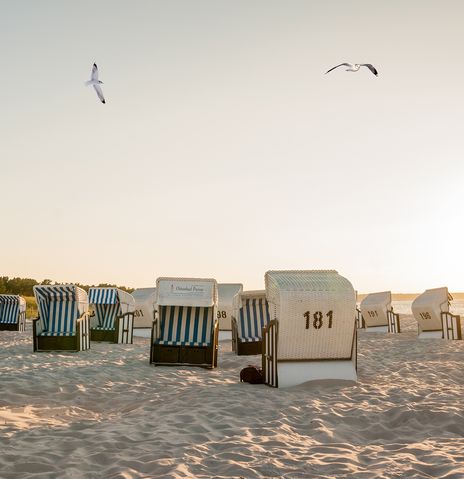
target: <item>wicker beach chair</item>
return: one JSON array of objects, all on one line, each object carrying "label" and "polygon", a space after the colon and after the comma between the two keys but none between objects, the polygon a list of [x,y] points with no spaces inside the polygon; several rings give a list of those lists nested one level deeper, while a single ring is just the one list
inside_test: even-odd
[{"label": "wicker beach chair", "polygon": [[90,319],[90,337],[91,341],[116,343],[123,344],[128,344],[133,342],[133,332],[135,313],[135,301],[131,294],[116,288],[94,287],[89,289],[89,302],[92,312]]},{"label": "wicker beach chair", "polygon": [[242,291],[243,291],[243,285],[238,283],[219,283],[218,286],[218,307],[217,316],[219,323],[219,331],[232,331],[232,326],[231,321],[233,310],[233,303],[235,295]]},{"label": "wicker beach chair", "polygon": [[266,296],[268,301],[271,321],[263,331],[263,353],[262,357],[264,380],[269,386],[282,387],[297,385],[310,380],[327,379],[356,380],[357,334],[355,319],[356,298],[354,290],[350,282],[333,270],[322,271],[268,271],[265,276]]},{"label": "wicker beach chair", "polygon": [[258,290],[256,291],[245,291],[237,294],[234,299],[234,311],[232,319],[232,347],[237,355],[249,355],[262,354],[262,329],[269,324],[269,309],[265,290]]},{"label": "wicker beach chair", "polygon": [[411,308],[414,317],[418,324],[418,332],[419,338],[444,338],[444,333],[442,319],[442,313],[449,313],[450,302],[452,298],[448,291],[448,287],[442,287],[427,290],[416,298],[412,303]]},{"label": "wicker beach chair", "polygon": [[366,330],[372,332],[384,332],[399,333],[400,331],[399,315],[393,312],[391,295],[391,291],[385,291],[368,294],[361,302],[360,307]]},{"label": "wicker beach chair", "polygon": [[156,365],[188,365],[212,368],[217,367],[218,341],[218,321],[216,316],[218,295],[216,281],[212,279],[168,278],[157,278],[157,300],[158,314],[153,323],[151,343],[150,362]]},{"label": "wicker beach chair", "polygon": [[38,307],[39,317],[33,320],[33,351],[39,351],[57,350],[78,351],[87,350],[90,346],[88,303],[88,297],[86,291],[71,284],[64,285],[38,285],[33,288]]},{"label": "wicker beach chair", "polygon": [[138,288],[131,293],[135,301],[135,317],[134,328],[151,328],[156,315],[156,288]]},{"label": "wicker beach chair", "polygon": [[18,295],[0,294],[0,330],[7,330],[24,332],[26,325],[26,302],[24,298]]}]

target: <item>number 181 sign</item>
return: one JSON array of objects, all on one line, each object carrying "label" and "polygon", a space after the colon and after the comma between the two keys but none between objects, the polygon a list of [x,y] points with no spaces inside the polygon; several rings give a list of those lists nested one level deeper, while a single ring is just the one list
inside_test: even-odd
[{"label": "number 181 sign", "polygon": [[325,314],[323,312],[319,311],[312,313],[310,311],[306,311],[303,315],[306,320],[306,329],[310,329],[311,326],[318,331],[320,329],[326,324],[329,330],[332,328],[333,320],[333,311],[331,310]]}]

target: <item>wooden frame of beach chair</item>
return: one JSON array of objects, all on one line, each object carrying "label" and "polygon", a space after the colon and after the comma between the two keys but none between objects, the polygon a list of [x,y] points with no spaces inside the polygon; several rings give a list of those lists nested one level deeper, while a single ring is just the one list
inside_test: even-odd
[{"label": "wooden frame of beach chair", "polygon": [[4,330],[24,332],[26,327],[26,302],[24,298],[18,295],[0,294],[0,330]]},{"label": "wooden frame of beach chair", "polygon": [[399,313],[395,313],[392,308],[388,310],[387,309],[388,330],[389,333],[400,333],[401,331],[400,321],[400,317]]},{"label": "wooden frame of beach chair", "polygon": [[356,325],[357,329],[361,329],[365,328],[365,325],[364,318],[363,318],[361,310],[357,307],[356,308],[356,316],[355,314],[356,321]]},{"label": "wooden frame of beach chair", "polygon": [[444,334],[442,322],[442,313],[448,313],[450,304],[452,298],[448,291],[448,287],[442,287],[425,290],[425,292],[415,298],[411,306],[412,313],[418,324],[418,338],[443,338]]},{"label": "wooden frame of beach chair", "polygon": [[90,318],[90,340],[98,342],[108,342],[122,344],[133,344],[133,331],[135,315],[135,301],[132,295],[124,291],[117,288],[94,287],[89,289],[89,304],[93,312]]},{"label": "wooden frame of beach chair", "polygon": [[219,323],[219,331],[232,331],[232,320],[234,304],[234,299],[235,295],[243,291],[243,285],[240,283],[218,283],[218,305],[217,316]]},{"label": "wooden frame of beach chair", "polygon": [[209,368],[217,367],[218,347],[218,336],[217,303],[218,299],[217,284],[214,279],[180,278],[157,278],[157,298],[158,314],[153,323],[151,339],[150,362],[155,365],[180,365],[199,366]]},{"label": "wooden frame of beach chair", "polygon": [[311,380],[330,379],[357,380],[357,331],[355,321],[356,295],[350,282],[333,270],[313,271],[268,271],[265,276],[266,294],[269,306],[271,320],[268,326],[263,329],[263,348],[262,361],[264,381],[268,386],[279,387],[293,386]]},{"label": "wooden frame of beach chair", "polygon": [[90,324],[88,310],[88,297],[86,291],[71,284],[63,285],[38,285],[33,288],[38,308],[39,316],[33,320],[33,352],[48,351],[71,351],[76,352],[85,350],[90,348]]},{"label": "wooden frame of beach chair", "polygon": [[443,338],[449,340],[462,340],[462,330],[461,319],[460,315],[453,314],[449,312],[442,312],[441,315],[442,326],[443,334]]},{"label": "wooden frame of beach chair", "polygon": [[141,328],[151,328],[156,315],[156,288],[138,288],[131,293],[135,301],[135,316],[134,329]]},{"label": "wooden frame of beach chair", "polygon": [[389,323],[387,315],[387,311],[392,309],[391,302],[391,291],[385,291],[383,292],[370,293],[360,302],[360,308],[364,322],[366,331],[373,332],[386,332],[390,331],[388,327]]},{"label": "wooden frame of beach chair", "polygon": [[257,290],[253,291],[244,291],[237,294],[234,298],[234,312],[232,318],[232,349],[238,355],[251,355],[262,354],[262,332],[264,327],[268,325],[270,317],[268,304],[265,290]]}]

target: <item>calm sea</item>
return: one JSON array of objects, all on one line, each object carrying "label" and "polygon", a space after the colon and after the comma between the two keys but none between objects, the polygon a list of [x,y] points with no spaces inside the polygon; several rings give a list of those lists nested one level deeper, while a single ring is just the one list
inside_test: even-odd
[{"label": "calm sea", "polygon": [[[407,314],[411,314],[411,307],[412,301],[392,301],[393,308],[396,313]],[[464,300],[452,300],[450,308],[450,312],[457,314],[464,315]]]}]

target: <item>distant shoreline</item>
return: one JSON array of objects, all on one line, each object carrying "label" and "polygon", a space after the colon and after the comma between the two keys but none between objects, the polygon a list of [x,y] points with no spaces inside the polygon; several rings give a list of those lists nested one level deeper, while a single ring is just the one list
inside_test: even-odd
[{"label": "distant shoreline", "polygon": [[[392,300],[395,301],[405,301],[414,300],[420,293],[392,293]],[[450,293],[454,300],[463,299],[464,301],[464,292],[450,292]],[[367,295],[367,293],[361,293],[363,294],[358,294],[357,299],[360,300],[364,299]]]}]

